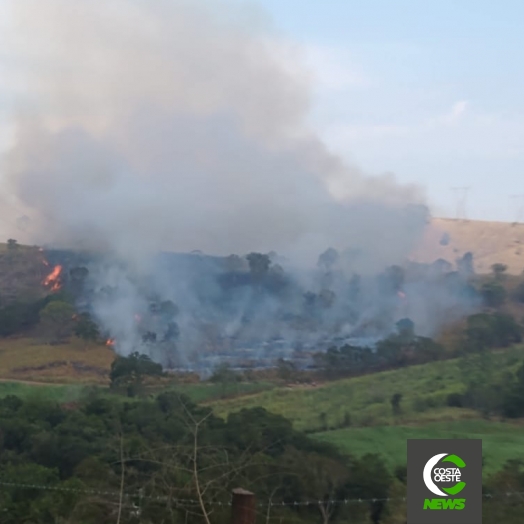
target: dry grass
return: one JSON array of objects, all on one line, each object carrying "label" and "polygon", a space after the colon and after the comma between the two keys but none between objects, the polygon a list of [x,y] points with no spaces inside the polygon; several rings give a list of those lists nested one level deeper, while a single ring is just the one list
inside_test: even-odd
[{"label": "dry grass", "polygon": [[109,371],[111,363],[114,359],[114,352],[105,346],[93,345],[86,347],[84,342],[74,338],[66,344],[52,346],[30,338],[12,338],[8,339],[0,339],[0,379],[9,379],[38,382],[107,384]]},{"label": "dry grass", "polygon": [[51,270],[45,265],[43,256],[37,247],[19,245],[14,249],[8,249],[6,244],[0,244],[0,301],[2,304],[7,303],[13,300],[36,299],[42,297],[46,291],[41,284],[43,279]]},{"label": "dry grass", "polygon": [[[509,273],[519,275],[524,271],[524,224],[516,224],[501,222],[496,222],[461,220],[434,218],[428,226],[425,232],[424,237],[413,253],[412,260],[419,262],[430,263],[440,258],[454,264],[457,258],[461,257],[468,252],[473,253],[476,273],[489,273],[493,264],[500,263],[507,264]],[[440,242],[446,232],[449,236],[449,243],[442,246]]]}]

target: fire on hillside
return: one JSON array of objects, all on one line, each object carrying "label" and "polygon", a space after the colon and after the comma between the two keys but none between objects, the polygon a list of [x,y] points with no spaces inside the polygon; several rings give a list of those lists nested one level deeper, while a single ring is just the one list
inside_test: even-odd
[{"label": "fire on hillside", "polygon": [[265,367],[279,359],[292,359],[299,365],[307,366],[313,353],[346,344],[373,348],[377,342],[396,332],[398,323],[404,318],[412,321],[418,336],[433,336],[445,325],[473,311],[477,306],[476,298],[468,283],[468,278],[459,271],[442,270],[438,264],[391,266],[376,274],[359,275],[343,255],[330,249],[329,258],[323,253],[316,268],[302,272],[273,255],[251,254],[246,256],[212,257],[191,254],[187,255],[163,254],[158,256],[145,274],[105,257],[86,257],[68,252],[45,252],[53,271],[43,280],[47,288],[54,292],[62,286],[76,299],[78,312],[90,315],[104,335],[107,346],[124,355],[137,352],[147,355],[167,368],[208,369],[215,362],[227,362],[234,366],[241,366],[248,362],[256,367]]},{"label": "fire on hillside", "polygon": [[[63,267],[61,265],[57,265],[53,267],[51,272],[46,276],[42,282],[42,285],[49,289],[53,292],[60,290],[62,286],[61,285],[60,277],[61,277]],[[49,266],[49,261],[48,263],[44,258],[43,263],[47,266]]]}]

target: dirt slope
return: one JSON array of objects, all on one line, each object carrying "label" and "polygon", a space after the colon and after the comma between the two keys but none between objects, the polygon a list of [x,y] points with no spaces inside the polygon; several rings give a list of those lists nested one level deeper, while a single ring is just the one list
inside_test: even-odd
[{"label": "dirt slope", "polygon": [[490,273],[492,264],[501,263],[508,265],[508,273],[520,275],[524,270],[524,224],[498,222],[476,221],[434,218],[428,226],[421,242],[412,255],[411,260],[418,262],[430,263],[440,258],[454,264],[457,258],[461,257],[467,252],[472,252],[474,256],[475,269],[477,273]]}]

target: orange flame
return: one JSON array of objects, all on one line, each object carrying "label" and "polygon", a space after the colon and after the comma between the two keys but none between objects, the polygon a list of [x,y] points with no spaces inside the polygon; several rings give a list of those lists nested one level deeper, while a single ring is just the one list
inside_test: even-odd
[{"label": "orange flame", "polygon": [[113,347],[115,343],[115,339],[108,338],[106,342],[106,346]]},{"label": "orange flame", "polygon": [[45,286],[51,286],[51,291],[58,291],[61,287],[59,280],[62,270],[62,265],[58,265],[53,268],[51,273],[44,279],[43,284]]}]

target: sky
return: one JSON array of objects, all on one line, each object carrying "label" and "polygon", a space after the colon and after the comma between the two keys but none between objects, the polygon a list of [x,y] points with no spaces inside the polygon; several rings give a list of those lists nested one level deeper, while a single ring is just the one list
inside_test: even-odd
[{"label": "sky", "polygon": [[[333,150],[372,173],[393,172],[400,181],[421,183],[425,187],[435,215],[454,217],[465,213],[468,218],[508,221],[523,220],[524,194],[524,70],[524,2],[505,0],[495,2],[483,0],[440,0],[436,2],[421,0],[330,0],[323,2],[296,0],[260,0],[260,4],[269,12],[277,29],[307,49],[308,63],[316,74],[311,121]],[[466,192],[465,210],[458,207]],[[452,189],[470,187],[468,191]]]},{"label": "sky", "polygon": [[[333,151],[370,173],[393,172],[401,182],[414,182],[424,186],[434,215],[453,217],[464,212],[468,218],[505,221],[524,220],[524,173],[524,33],[521,29],[524,22],[524,1],[446,0],[431,2],[424,0],[327,0],[323,2],[308,0],[258,0],[258,4],[270,21],[275,32],[298,45],[313,76],[310,121]],[[8,119],[14,89],[4,66],[10,61],[0,50],[0,151],[8,146],[10,134]],[[9,23],[5,8],[7,0],[0,0],[0,32]],[[468,188],[466,205],[459,210],[459,203],[462,186]]]}]

